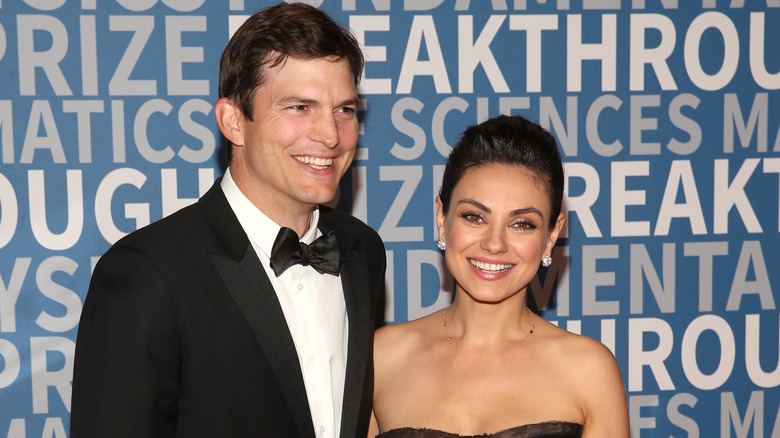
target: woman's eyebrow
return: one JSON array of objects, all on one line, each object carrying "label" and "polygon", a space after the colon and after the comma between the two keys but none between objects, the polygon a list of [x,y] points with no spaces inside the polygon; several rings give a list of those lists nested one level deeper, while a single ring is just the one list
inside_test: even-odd
[{"label": "woman's eyebrow", "polygon": [[534,207],[527,207],[523,208],[514,210],[509,214],[513,216],[514,216],[532,213],[538,215],[542,218],[544,217],[541,211]]},{"label": "woman's eyebrow", "polygon": [[[534,207],[525,207],[510,211],[510,216],[516,216],[530,213],[535,214],[543,218],[544,216],[540,210]],[[479,209],[484,211],[490,215],[493,211],[488,207],[481,203],[475,200],[466,198],[459,201],[458,200],[458,204],[469,204],[474,206]]]}]

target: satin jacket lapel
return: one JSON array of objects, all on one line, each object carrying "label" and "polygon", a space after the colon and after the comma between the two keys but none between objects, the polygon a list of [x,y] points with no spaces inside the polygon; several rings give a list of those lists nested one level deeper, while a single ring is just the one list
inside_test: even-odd
[{"label": "satin jacket lapel", "polygon": [[290,411],[293,415],[301,437],[314,437],[313,425],[296,349],[277,297],[261,263],[222,192],[218,180],[213,188],[199,201],[203,211],[213,224],[224,251],[216,251],[208,255],[219,273],[226,288],[250,326],[272,370]]},{"label": "satin jacket lapel", "polygon": [[[348,352],[340,435],[345,438],[354,436],[357,426],[361,403],[368,402],[362,399],[365,385],[368,350],[373,330],[370,313],[370,302],[369,281],[367,275],[368,269],[362,256],[355,251],[356,237],[335,230],[342,252],[346,256],[340,271],[348,318]],[[324,234],[331,229],[326,218],[320,217],[320,229]]]}]

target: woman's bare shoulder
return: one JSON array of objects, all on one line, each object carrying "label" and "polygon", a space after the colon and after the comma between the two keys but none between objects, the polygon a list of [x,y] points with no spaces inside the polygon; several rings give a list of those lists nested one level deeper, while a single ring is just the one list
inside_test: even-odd
[{"label": "woman's bare shoulder", "polygon": [[583,411],[592,430],[596,424],[598,429],[606,423],[611,427],[616,426],[620,429],[627,428],[627,412],[625,391],[622,376],[613,352],[601,342],[587,336],[571,333],[556,327],[551,339],[548,359],[552,360],[559,369],[559,375],[566,379],[566,384],[580,399],[584,407]]},{"label": "woman's bare shoulder", "polygon": [[[375,403],[385,399],[389,395],[396,394],[399,388],[408,381],[408,376],[415,374],[415,370],[426,367],[427,351],[431,341],[433,327],[433,317],[429,316],[408,322],[387,325],[375,331],[374,346],[375,392]],[[380,404],[380,409],[386,405]]]},{"label": "woman's bare shoulder", "polygon": [[569,332],[553,325],[544,331],[547,342],[542,342],[543,355],[547,364],[551,367],[556,367],[561,370],[562,374],[571,378],[573,384],[591,390],[590,386],[602,386],[606,384],[612,386],[618,381],[622,386],[622,380],[615,357],[610,349],[602,343],[590,337]]},{"label": "woman's bare shoulder", "polygon": [[[548,345],[552,348],[552,354],[561,355],[561,359],[579,360],[588,362],[593,361],[599,362],[604,361],[614,361],[614,357],[611,351],[602,343],[590,337],[570,332],[552,324],[548,324],[548,328],[545,332],[546,336],[550,341]],[[574,366],[582,365],[578,363]]]},{"label": "woman's bare shoulder", "polygon": [[402,323],[385,325],[376,331],[374,341],[376,356],[385,359],[399,355],[412,354],[417,350],[425,347],[428,338],[432,336],[431,332],[434,328],[434,321],[437,315],[435,313],[412,321]]}]

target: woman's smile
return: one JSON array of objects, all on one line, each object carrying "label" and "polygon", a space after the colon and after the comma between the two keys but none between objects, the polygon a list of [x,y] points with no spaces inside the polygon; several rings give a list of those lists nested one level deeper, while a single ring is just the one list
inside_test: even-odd
[{"label": "woman's smile", "polygon": [[486,263],[472,258],[467,258],[470,263],[477,269],[484,272],[489,273],[497,273],[504,272],[510,269],[516,265],[512,264]]}]

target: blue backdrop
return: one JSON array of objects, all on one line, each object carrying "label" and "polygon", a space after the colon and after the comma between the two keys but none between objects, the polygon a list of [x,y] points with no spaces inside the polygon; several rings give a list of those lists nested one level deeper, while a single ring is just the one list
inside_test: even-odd
[{"label": "blue backdrop", "polygon": [[[500,113],[519,113],[550,128],[560,143],[567,169],[567,227],[555,250],[553,267],[531,285],[535,306],[547,320],[602,341],[617,355],[628,393],[633,437],[780,437],[780,316],[776,302],[780,285],[780,0],[309,0],[355,32],[368,58],[361,90],[361,134],[357,156],[335,203],[377,229],[386,243],[389,266],[386,321],[402,323],[443,307],[452,298],[453,282],[436,247],[433,202],[449,150],[465,127]],[[214,120],[219,56],[232,31],[248,15],[271,1],[141,0],[0,0],[0,437],[68,437],[74,343],[80,311],[95,260],[118,238],[197,199],[223,171],[222,140]]]}]

